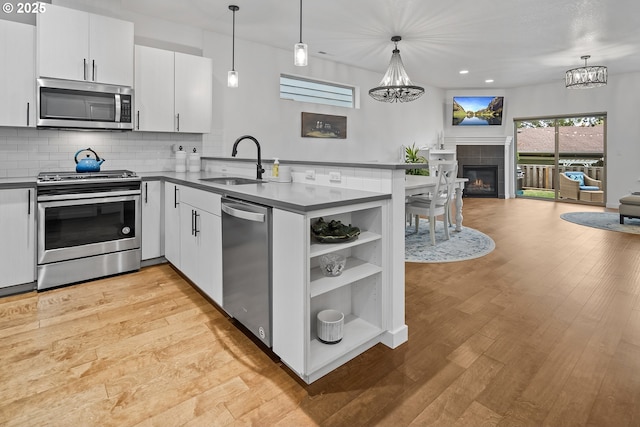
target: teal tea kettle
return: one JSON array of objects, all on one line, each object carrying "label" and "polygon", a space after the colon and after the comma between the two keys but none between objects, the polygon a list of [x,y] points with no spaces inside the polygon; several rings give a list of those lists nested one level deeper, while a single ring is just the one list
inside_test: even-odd
[{"label": "teal tea kettle", "polygon": [[[76,168],[76,172],[100,172],[100,166],[105,160],[100,158],[97,153],[90,148],[82,149],[76,152],[75,157]],[[94,154],[95,159],[91,158],[89,153],[85,157],[78,161],[78,155],[84,151],[88,151]]]}]

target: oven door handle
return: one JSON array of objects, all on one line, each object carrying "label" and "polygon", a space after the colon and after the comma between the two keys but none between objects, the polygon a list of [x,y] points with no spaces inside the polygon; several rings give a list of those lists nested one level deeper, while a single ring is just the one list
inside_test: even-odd
[{"label": "oven door handle", "polygon": [[122,191],[98,192],[75,194],[45,195],[39,195],[37,198],[38,202],[48,201],[69,200],[73,200],[92,199],[108,197],[131,196],[139,196],[142,192],[139,190],[126,190]]}]

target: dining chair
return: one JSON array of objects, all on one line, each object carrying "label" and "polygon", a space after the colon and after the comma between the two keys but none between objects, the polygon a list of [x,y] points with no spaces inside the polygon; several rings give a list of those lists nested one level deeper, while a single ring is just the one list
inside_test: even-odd
[{"label": "dining chair", "polygon": [[454,193],[454,185],[457,175],[458,165],[457,161],[443,161],[438,164],[436,175],[437,179],[436,185],[433,191],[427,195],[418,195],[409,197],[405,206],[406,213],[410,215],[415,215],[415,228],[417,234],[419,227],[419,222],[420,216],[428,217],[430,229],[430,237],[432,245],[436,245],[435,234],[435,225],[437,216],[443,216],[444,229],[446,241],[449,239],[449,227],[451,224],[450,213],[451,199]]}]

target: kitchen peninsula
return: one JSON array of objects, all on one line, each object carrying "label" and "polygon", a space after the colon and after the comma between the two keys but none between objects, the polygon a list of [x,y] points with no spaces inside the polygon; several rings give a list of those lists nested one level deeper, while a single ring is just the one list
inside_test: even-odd
[{"label": "kitchen peninsula", "polygon": [[[142,173],[143,183],[161,180],[165,186],[165,239],[171,239],[167,221],[170,217],[176,191],[179,197],[196,190],[273,207],[273,350],[283,362],[307,382],[312,382],[379,342],[394,348],[407,340],[407,328],[404,321],[404,228],[401,214],[393,221],[393,212],[399,199],[399,209],[404,212],[404,197],[394,199],[392,191],[379,191],[391,188],[394,174],[398,175],[398,196],[404,192],[404,164],[369,164],[362,171],[372,168],[377,172],[367,172],[368,177],[358,177],[351,169],[358,166],[340,167],[333,163],[331,173],[340,172],[340,182],[317,185],[327,171],[314,164],[315,183],[300,182],[297,168],[293,168],[293,183],[270,182],[259,184],[230,185],[218,184],[203,179],[222,175],[252,177],[256,162],[233,158],[233,166],[204,166],[209,170],[198,173]],[[319,244],[312,241],[309,231],[311,224],[319,218],[338,220],[361,228],[362,233],[356,241],[339,244]],[[318,312],[327,308],[335,308],[345,313],[345,338],[338,344],[326,345],[317,340],[315,319]],[[340,277],[324,278],[319,272],[319,257],[330,252],[347,255],[347,267]],[[221,292],[211,285],[212,300],[220,305]],[[166,245],[165,255],[171,262],[170,249]]]}]

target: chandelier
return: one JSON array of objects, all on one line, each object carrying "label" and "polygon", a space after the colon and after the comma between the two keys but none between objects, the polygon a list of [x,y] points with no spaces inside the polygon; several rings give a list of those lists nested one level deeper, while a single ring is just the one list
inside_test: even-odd
[{"label": "chandelier", "polygon": [[397,45],[401,38],[400,36],[392,36],[391,41],[395,43],[395,47],[393,51],[389,66],[378,87],[369,90],[369,94],[373,99],[383,102],[410,102],[420,97],[424,92],[424,88],[414,85],[409,78],[404,68],[400,54]]},{"label": "chandelier", "polygon": [[581,89],[592,88],[607,85],[607,67],[603,66],[587,66],[587,61],[590,57],[590,55],[585,55],[580,57],[585,61],[584,67],[581,67],[568,70],[565,74],[565,80],[566,88],[571,89]]}]

